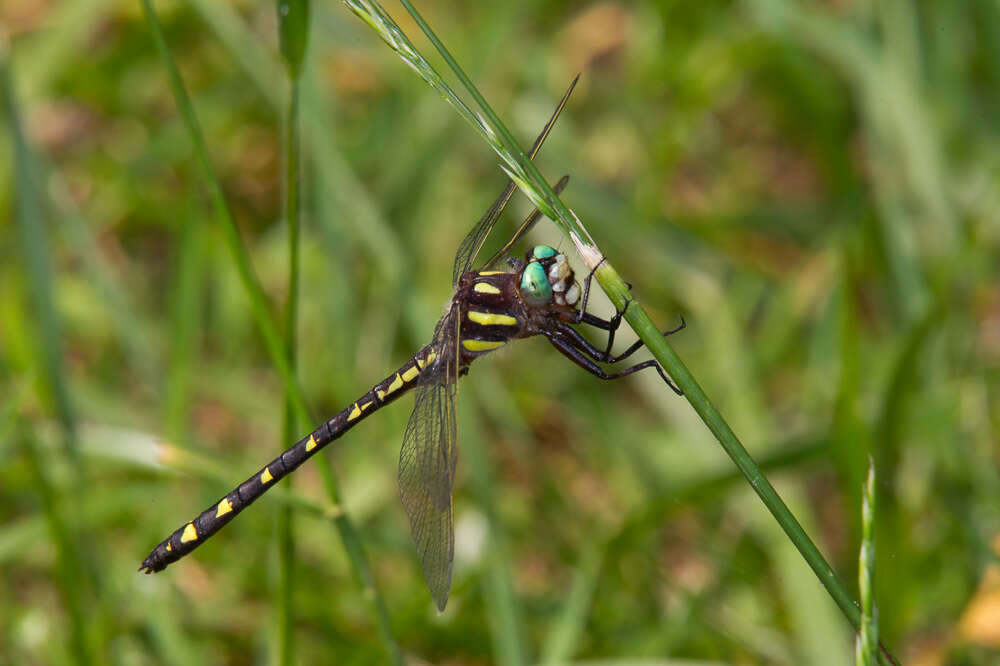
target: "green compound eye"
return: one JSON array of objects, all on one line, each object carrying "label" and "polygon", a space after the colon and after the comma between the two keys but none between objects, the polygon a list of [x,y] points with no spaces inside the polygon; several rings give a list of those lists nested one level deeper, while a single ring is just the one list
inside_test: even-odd
[{"label": "green compound eye", "polygon": [[[531,262],[526,266],[522,272],[520,283],[520,290],[525,299],[534,304],[540,305],[548,303],[552,298],[552,288],[548,281],[545,270],[538,262]],[[538,246],[534,250],[538,252]]]},{"label": "green compound eye", "polygon": [[552,257],[556,255],[556,251],[552,247],[544,245],[538,245],[533,248],[533,256],[537,259],[541,259],[548,258]]}]

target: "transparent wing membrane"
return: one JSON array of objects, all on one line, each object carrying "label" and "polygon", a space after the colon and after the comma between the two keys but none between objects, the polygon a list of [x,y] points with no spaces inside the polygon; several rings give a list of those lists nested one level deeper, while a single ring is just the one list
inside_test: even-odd
[{"label": "transparent wing membrane", "polygon": [[[516,187],[513,182],[509,181],[500,195],[463,240],[460,245],[456,255],[453,270],[453,285],[457,284],[462,274],[471,269],[486,239],[499,218],[510,199]],[[571,83],[551,117],[537,138],[528,154],[528,159],[532,161],[535,157],[565,105],[579,78],[579,74]]]},{"label": "transparent wing membrane", "polygon": [[427,384],[418,388],[416,404],[405,432],[399,467],[399,484],[402,503],[410,521],[411,530],[428,586],[438,608],[443,611],[449,595],[454,547],[453,520],[451,497],[455,466],[454,384]]},{"label": "transparent wing membrane", "polygon": [[455,311],[439,322],[433,344],[439,355],[421,374],[414,408],[406,427],[400,458],[398,478],[402,503],[410,521],[411,530],[428,586],[439,610],[443,610],[449,596],[454,546],[452,495],[457,458],[457,429],[455,411],[459,357],[456,352],[458,315]]}]

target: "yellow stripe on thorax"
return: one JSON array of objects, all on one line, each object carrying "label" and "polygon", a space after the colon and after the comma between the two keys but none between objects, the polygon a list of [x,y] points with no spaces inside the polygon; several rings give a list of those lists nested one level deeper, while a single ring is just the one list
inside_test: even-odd
[{"label": "yellow stripe on thorax", "polygon": [[489,294],[494,295],[500,294],[501,290],[495,286],[487,282],[478,282],[473,286],[473,290],[479,293]]},{"label": "yellow stripe on thorax", "polygon": [[475,323],[487,326],[495,325],[506,326],[515,326],[519,323],[515,317],[504,314],[487,313],[474,311],[468,311],[468,319]]},{"label": "yellow stripe on thorax", "polygon": [[503,274],[506,272],[504,271],[480,271],[478,274],[482,276],[487,276]]},{"label": "yellow stripe on thorax", "polygon": [[467,339],[462,341],[463,346],[469,351],[476,352],[494,350],[504,345],[506,341],[488,341],[471,339]]}]

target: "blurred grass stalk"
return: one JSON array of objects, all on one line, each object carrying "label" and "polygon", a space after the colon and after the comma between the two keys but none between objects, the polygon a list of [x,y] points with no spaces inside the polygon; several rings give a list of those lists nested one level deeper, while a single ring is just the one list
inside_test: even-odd
[{"label": "blurred grass stalk", "polygon": [[[617,309],[626,308],[625,319],[657,360],[666,370],[780,525],[855,629],[861,628],[861,613],[843,584],[691,374],[636,300],[630,294],[626,284],[603,255],[576,215],[563,204],[448,50],[408,0],[399,0],[485,114],[474,113],[455,93],[420,53],[399,27],[377,2],[366,0],[343,0],[349,9],[365,22],[418,74],[473,126],[502,160],[501,167],[531,201],[569,236],[588,268],[594,270],[598,281]],[[879,659],[889,663],[889,658],[880,654]]]},{"label": "blurred grass stalk", "polygon": [[874,666],[877,662],[879,651],[878,623],[877,610],[874,601],[875,531],[874,523],[875,499],[875,469],[874,462],[870,457],[868,475],[863,489],[862,510],[862,540],[859,559],[859,592],[861,603],[861,624],[856,643],[856,666]]},{"label": "blurred grass stalk", "polygon": [[[52,295],[52,268],[48,250],[47,232],[39,198],[40,189],[33,172],[33,165],[24,132],[9,64],[4,36],[0,34],[0,97],[13,143],[16,186],[16,222],[25,263],[31,302],[38,325],[38,354],[41,367],[40,400],[46,402],[46,391],[52,401],[62,429],[63,441],[62,454],[73,468],[73,495],[82,496],[85,471],[79,451],[75,417],[70,401],[62,359],[60,329]],[[12,432],[26,454],[33,477],[32,485],[38,494],[56,551],[58,587],[70,619],[69,648],[77,664],[93,663],[88,637],[86,603],[86,584],[91,581],[99,592],[99,583],[77,538],[65,520],[62,508],[50,478],[54,457],[46,457],[39,451],[33,429],[29,424],[19,422],[17,408],[19,400],[15,397],[11,402]]]},{"label": "blurred grass stalk", "polygon": [[[283,200],[285,221],[288,227],[288,278],[284,328],[286,360],[294,374],[297,367],[297,332],[300,266],[300,212],[301,190],[300,82],[303,62],[308,40],[309,22],[309,0],[277,0],[277,12],[280,52],[284,62],[289,85],[284,134],[284,183]],[[294,596],[295,565],[294,512],[290,504],[277,507],[277,525],[279,564],[279,578],[277,582],[278,636],[278,662],[284,666],[291,666],[294,662],[295,647]],[[283,448],[296,439],[298,431],[291,392],[286,388],[284,401],[282,434],[278,446]],[[288,486],[295,480],[289,477]]]},{"label": "blurred grass stalk", "polygon": [[[201,128],[151,0],[142,0],[143,8],[158,51],[167,71],[168,81],[189,137],[211,199],[216,218],[240,280],[250,302],[253,315],[271,361],[281,375],[287,399],[296,418],[304,424],[316,421],[309,413],[304,393],[289,362],[284,339],[275,323],[268,300],[257,278],[209,156]],[[341,509],[331,515],[364,595],[372,601],[375,622],[382,641],[393,663],[403,665],[403,658],[391,630],[391,623],[385,603],[377,589],[357,532],[342,506],[338,481],[328,460],[321,455],[313,458],[332,503]]]}]

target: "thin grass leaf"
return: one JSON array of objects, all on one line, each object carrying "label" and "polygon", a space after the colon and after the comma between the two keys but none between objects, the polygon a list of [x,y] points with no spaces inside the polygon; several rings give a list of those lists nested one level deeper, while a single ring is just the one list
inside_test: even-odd
[{"label": "thin grass leaf", "polygon": [[[9,131],[14,140],[14,164],[17,184],[16,219],[22,253],[26,261],[31,302],[38,324],[41,376],[50,395],[62,430],[63,455],[73,468],[74,494],[81,496],[86,472],[79,452],[75,416],[70,400],[62,357],[60,325],[53,302],[52,274],[45,223],[42,216],[38,185],[34,177],[32,161],[25,136],[4,44],[0,43],[0,90]],[[89,557],[82,557],[75,537],[60,512],[57,494],[52,490],[47,474],[47,463],[36,450],[34,434],[19,422],[14,431],[28,457],[36,486],[57,553],[58,585],[69,613],[70,635],[69,648],[79,664],[91,664],[92,656],[88,642],[88,619],[85,610],[85,588],[89,581],[100,594],[100,582]]]},{"label": "thin grass leaf", "polygon": [[[167,70],[169,83],[189,136],[212,202],[216,217],[243,287],[251,303],[251,309],[271,361],[280,372],[286,392],[294,408],[296,417],[303,422],[314,422],[309,413],[304,394],[286,355],[282,338],[275,325],[267,299],[257,279],[209,157],[201,128],[166,40],[158,18],[150,0],[143,0],[143,8],[161,58]],[[372,599],[376,620],[386,648],[395,663],[403,663],[391,631],[388,612],[377,589],[357,533],[345,512],[341,511],[333,518],[357,577],[362,583],[365,595]],[[333,504],[341,507],[339,484],[327,459],[321,455],[313,459]]]},{"label": "thin grass leaf", "polygon": [[306,51],[309,29],[310,0],[278,0],[277,7],[278,14],[279,42],[280,51],[290,80],[297,80],[301,72]]},{"label": "thin grass leaf", "polygon": [[879,651],[878,611],[874,599],[875,536],[874,532],[875,492],[875,471],[874,460],[869,457],[869,471],[864,487],[862,506],[862,540],[859,557],[859,591],[861,603],[861,625],[856,645],[856,666],[874,666],[878,663]]},{"label": "thin grass leaf", "polygon": [[598,545],[596,539],[582,554],[563,606],[543,645],[540,663],[544,665],[555,664],[569,660],[578,649],[583,636],[587,617],[601,568],[604,542]]},{"label": "thin grass leaf", "polygon": [[196,336],[201,324],[202,291],[204,284],[206,239],[205,228],[195,215],[189,215],[181,233],[181,241],[174,281],[170,290],[170,343],[164,400],[167,436],[173,441],[185,441],[188,437],[187,420],[192,400],[191,390],[196,348]]},{"label": "thin grass leaf", "polygon": [[83,477],[83,469],[79,463],[75,431],[76,421],[67,386],[62,351],[62,337],[59,320],[53,302],[52,270],[46,226],[39,197],[39,184],[35,177],[32,160],[24,133],[7,58],[0,50],[0,94],[4,101],[4,109],[10,134],[14,140],[14,160],[17,188],[15,220],[27,273],[30,297],[36,320],[39,347],[38,352],[44,385],[64,432],[64,439],[67,455],[73,460],[79,474]]},{"label": "thin grass leaf", "polygon": [[[284,210],[288,233],[288,281],[284,328],[286,358],[294,373],[297,366],[297,348],[300,266],[301,139],[300,132],[300,74],[305,54],[309,28],[309,0],[279,0],[277,4],[280,50],[285,63],[289,82],[288,104],[285,116],[284,149]],[[278,660],[282,665],[291,666],[295,659],[295,613],[293,597],[295,578],[294,514],[290,507],[279,507],[277,515],[278,549],[279,553],[279,576],[277,592],[278,624]],[[282,440],[279,448],[294,440],[298,430],[292,398],[286,391],[283,412]],[[290,486],[295,479],[288,479]]]},{"label": "thin grass leaf", "polygon": [[[288,230],[288,285],[285,316],[285,349],[287,361],[294,371],[297,365],[297,333],[300,263],[300,216],[299,212],[300,184],[299,86],[297,76],[304,46],[302,51],[292,51],[299,59],[293,63],[286,61],[290,75],[290,87],[284,140],[285,158],[285,219]],[[287,666],[294,662],[294,615],[293,594],[295,574],[294,514],[288,507],[280,507],[277,516],[277,526],[279,550],[279,576],[277,593],[279,648],[279,662]],[[294,440],[298,429],[291,397],[287,394],[284,402],[282,436],[279,448]],[[279,27],[298,14],[279,1]],[[282,40],[282,51],[286,50],[287,31],[282,28],[280,32]],[[295,479],[289,479],[290,486]]]}]

